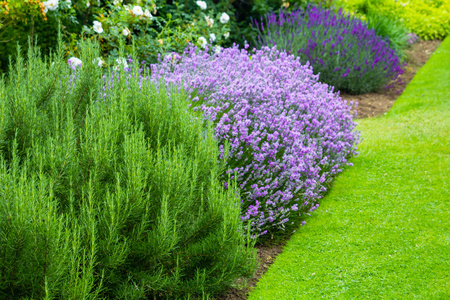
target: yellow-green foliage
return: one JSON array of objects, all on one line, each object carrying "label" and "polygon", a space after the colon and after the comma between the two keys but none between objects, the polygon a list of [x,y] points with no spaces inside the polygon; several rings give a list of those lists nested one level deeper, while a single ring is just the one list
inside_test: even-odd
[{"label": "yellow-green foliage", "polygon": [[373,10],[394,18],[400,18],[408,29],[415,33],[423,39],[427,40],[436,39],[442,39],[450,34],[450,0],[401,0],[397,1],[393,0],[339,0],[334,3],[340,7],[364,18],[364,14],[368,11]]},{"label": "yellow-green foliage", "polygon": [[423,1],[415,0],[405,2],[404,12],[402,17],[405,21],[406,26],[413,32],[415,33],[425,40],[436,39],[443,39],[450,34],[450,0],[437,0]]}]

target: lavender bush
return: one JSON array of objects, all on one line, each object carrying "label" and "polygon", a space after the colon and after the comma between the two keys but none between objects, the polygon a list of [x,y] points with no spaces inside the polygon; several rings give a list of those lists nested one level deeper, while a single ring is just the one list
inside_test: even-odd
[{"label": "lavender bush", "polygon": [[342,9],[335,13],[334,8],[326,9],[320,6],[310,6],[304,10],[300,9],[293,10],[291,13],[281,10],[278,15],[272,12],[266,15],[265,19],[261,18],[260,22],[253,20],[255,26],[259,34],[254,40],[256,47],[271,46],[276,45],[279,50],[285,50],[299,57],[302,63],[310,62],[315,74],[319,74],[319,80],[333,86],[338,90],[354,94],[371,92],[383,87],[403,73],[403,67],[398,56],[388,40],[376,35],[375,29],[368,29],[367,24],[358,19],[342,13]]},{"label": "lavender bush", "polygon": [[287,222],[301,222],[300,216],[319,207],[317,201],[326,190],[326,185],[336,173],[341,172],[349,157],[356,154],[356,145],[359,139],[350,109],[352,103],[347,104],[328,85],[320,83],[308,64],[303,65],[298,58],[268,47],[250,52],[246,48],[241,50],[236,46],[220,51],[214,48],[213,54],[191,47],[181,55],[166,56],[160,64],[152,65],[151,80],[157,82],[164,79],[167,86],[175,85],[186,90],[192,99],[191,109],[206,119],[211,119],[215,125],[215,131],[223,160],[225,149],[229,149],[227,173],[236,176],[241,189],[242,205],[242,220],[246,223],[251,220],[251,231],[254,238],[285,227]]}]

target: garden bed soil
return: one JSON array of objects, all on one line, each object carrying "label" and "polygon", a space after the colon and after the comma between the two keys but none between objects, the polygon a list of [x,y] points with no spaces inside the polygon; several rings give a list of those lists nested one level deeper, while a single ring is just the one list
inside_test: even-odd
[{"label": "garden bed soil", "polygon": [[[432,41],[420,41],[414,44],[406,51],[407,57],[407,64],[405,71],[401,76],[401,84],[395,83],[391,89],[384,89],[378,92],[358,95],[341,94],[342,99],[348,101],[358,101],[357,113],[357,118],[375,117],[386,113],[393,105],[395,101],[401,94],[403,90],[412,79],[418,70],[424,65],[431,55],[442,42],[438,40]],[[263,245],[256,245],[257,251],[257,257],[259,264],[254,276],[246,281],[239,279],[236,285],[245,287],[241,289],[233,288],[228,291],[224,295],[214,298],[218,300],[243,300],[248,298],[248,294],[256,285],[259,279],[265,274],[269,267],[275,260],[277,256],[281,253],[287,241],[275,244]]]},{"label": "garden bed soil", "polygon": [[383,89],[377,92],[358,95],[341,94],[342,99],[355,102],[356,100],[358,102],[357,113],[357,118],[375,117],[386,113],[393,105],[395,101],[401,94],[403,90],[412,79],[418,70],[424,65],[431,55],[441,43],[440,39],[431,41],[420,41],[414,44],[406,51],[407,59],[407,64],[405,68],[405,72],[401,75],[398,83],[391,84],[393,88],[387,89]]}]

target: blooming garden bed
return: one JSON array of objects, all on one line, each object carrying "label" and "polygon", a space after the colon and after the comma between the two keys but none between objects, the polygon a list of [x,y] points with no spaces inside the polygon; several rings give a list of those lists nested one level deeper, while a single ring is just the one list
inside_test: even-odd
[{"label": "blooming garden bed", "polygon": [[[441,41],[418,41],[412,27],[424,38],[446,36],[445,12],[436,32],[418,30],[411,19],[398,19],[384,10],[380,13],[370,0],[355,3],[337,0],[342,6],[300,1],[297,6],[285,1],[246,5],[232,1],[86,0],[11,0],[0,5],[0,51],[13,55],[8,67],[4,57],[0,57],[0,67],[5,73],[0,79],[0,281],[0,297],[82,299],[199,298],[244,299],[275,259],[292,233],[302,230],[319,204],[345,169],[353,166],[361,138],[355,119],[385,115],[405,86]],[[35,39],[35,34],[42,33],[50,48]],[[447,6],[430,0],[433,11]],[[30,42],[20,41],[24,25]],[[12,53],[10,42],[17,38],[20,42]],[[398,9],[398,3],[383,1]],[[408,10],[407,17],[418,10]]]}]

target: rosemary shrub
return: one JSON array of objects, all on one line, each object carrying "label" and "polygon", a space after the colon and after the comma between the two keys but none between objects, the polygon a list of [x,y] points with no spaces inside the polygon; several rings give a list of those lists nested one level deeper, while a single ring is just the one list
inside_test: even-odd
[{"label": "rosemary shrub", "polygon": [[[60,39],[59,50],[44,61],[37,49],[31,47],[25,60],[18,51],[17,61],[11,65],[9,74],[0,81],[0,297],[26,297],[52,299],[91,299],[186,298],[190,296],[216,294],[226,289],[239,277],[252,275],[255,267],[255,251],[248,235],[244,235],[237,189],[233,187],[225,190],[218,177],[223,171],[213,129],[188,114],[188,101],[182,91],[172,90],[169,97],[163,85],[157,87],[150,81],[140,82],[137,67],[130,78],[122,69],[116,74],[103,74],[95,62],[99,54],[98,44],[86,42],[81,47],[81,65],[70,68],[62,57],[62,43]],[[102,89],[105,76],[115,77],[107,96]]]}]

